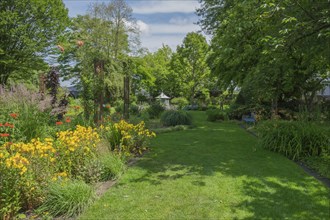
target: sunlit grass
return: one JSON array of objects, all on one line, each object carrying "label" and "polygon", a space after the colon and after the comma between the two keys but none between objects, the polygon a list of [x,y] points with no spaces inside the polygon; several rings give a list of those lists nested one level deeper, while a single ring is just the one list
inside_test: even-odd
[{"label": "sunlit grass", "polygon": [[259,148],[255,137],[247,133],[233,122],[216,123],[206,122],[206,115],[201,112],[193,112],[195,127],[188,130],[159,134],[157,138],[153,140],[151,151],[146,155],[133,167],[128,170],[116,185],[112,188],[83,215],[80,219],[236,219],[327,219],[329,215],[329,190],[312,177],[308,176],[301,168],[291,161],[280,155]]}]

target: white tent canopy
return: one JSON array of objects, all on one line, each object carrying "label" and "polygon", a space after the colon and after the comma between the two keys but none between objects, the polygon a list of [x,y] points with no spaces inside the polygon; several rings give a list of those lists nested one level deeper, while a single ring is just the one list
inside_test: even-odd
[{"label": "white tent canopy", "polygon": [[158,96],[157,95],[156,99],[170,99],[170,97],[166,96],[163,92]]}]

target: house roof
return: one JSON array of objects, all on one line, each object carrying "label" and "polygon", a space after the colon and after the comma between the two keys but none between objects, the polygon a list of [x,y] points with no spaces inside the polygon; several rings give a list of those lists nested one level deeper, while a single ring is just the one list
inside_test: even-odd
[{"label": "house roof", "polygon": [[157,95],[156,99],[170,99],[170,97],[166,96],[163,92],[158,96]]}]

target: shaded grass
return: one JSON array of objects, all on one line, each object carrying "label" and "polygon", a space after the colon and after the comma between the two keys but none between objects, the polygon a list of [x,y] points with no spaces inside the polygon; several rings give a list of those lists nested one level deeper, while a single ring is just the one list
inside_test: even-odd
[{"label": "shaded grass", "polygon": [[329,215],[329,190],[312,177],[307,175],[304,171],[293,162],[278,154],[258,148],[256,138],[248,134],[232,122],[213,123],[207,122],[205,112],[193,112],[195,128],[188,130],[161,134],[153,141],[151,151],[124,175],[116,186],[110,190],[83,215],[80,219],[287,219],[327,219]]}]

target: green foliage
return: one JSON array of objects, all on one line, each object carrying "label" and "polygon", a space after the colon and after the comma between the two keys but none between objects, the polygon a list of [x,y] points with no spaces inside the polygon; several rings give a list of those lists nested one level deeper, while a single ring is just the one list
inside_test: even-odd
[{"label": "green foliage", "polygon": [[227,113],[222,110],[216,109],[210,109],[206,111],[207,116],[207,120],[212,122],[219,121],[223,121],[228,119]]},{"label": "green foliage", "polygon": [[47,212],[51,215],[55,217],[59,216],[66,217],[73,217],[78,215],[84,211],[94,200],[96,198],[94,190],[92,186],[88,185],[82,181],[76,181],[78,180],[71,181],[58,181],[51,183],[47,191],[47,194],[44,202],[39,210],[43,212]]},{"label": "green foliage", "polygon": [[257,129],[260,138],[260,142],[261,146],[265,148],[282,154],[293,160],[298,160],[305,157],[312,156],[319,156],[323,151],[328,155],[330,152],[330,143],[329,132],[328,128],[319,125],[311,122],[291,121],[272,120],[270,121],[266,121],[260,124]]},{"label": "green foliage", "polygon": [[[46,95],[43,99],[40,94],[32,90],[27,89],[24,85],[19,85],[15,86],[12,86],[11,89],[6,89],[0,86],[0,133],[7,133],[10,135],[7,141],[28,141],[39,136],[40,138],[48,136],[50,134],[49,123],[53,122],[55,125],[55,116],[51,114],[51,99]],[[0,144],[5,143],[0,138]],[[6,122],[10,126],[5,126]]]},{"label": "green foliage", "polygon": [[313,101],[317,93],[322,87],[322,81],[329,79],[329,48],[324,46],[325,42],[329,43],[330,39],[329,24],[329,3],[316,4],[310,0],[301,2],[286,0],[280,2],[251,0],[247,1],[231,1],[201,0],[201,8],[196,11],[201,17],[200,23],[203,29],[213,36],[211,43],[212,52],[208,60],[213,76],[217,77],[219,85],[224,88],[237,86],[249,94],[252,102],[247,104],[259,104],[266,103],[273,108],[274,113],[277,114],[278,102],[289,102],[296,99],[302,102],[309,110],[313,109]]},{"label": "green foliage", "polygon": [[323,154],[319,156],[313,156],[305,158],[303,160],[307,165],[318,173],[327,178],[330,179],[330,154]]},{"label": "green foliage", "polygon": [[47,66],[42,58],[57,51],[56,46],[59,40],[59,36],[65,29],[69,22],[68,12],[62,0],[54,0],[46,2],[42,0],[22,0],[20,1],[0,1],[0,15],[1,19],[0,26],[0,84],[6,84],[9,78],[14,75],[16,79],[31,79],[31,74],[35,75],[37,72],[33,70],[46,70]]},{"label": "green foliage", "polygon": [[182,97],[176,97],[178,98],[173,98],[171,101],[172,104],[177,106],[179,110],[184,109],[182,108],[189,104],[189,102],[186,98]]},{"label": "green foliage", "polygon": [[147,111],[149,115],[149,116],[151,119],[158,118],[160,117],[161,113],[165,111],[165,109],[163,105],[162,106],[159,102],[155,102],[153,103],[148,107]]},{"label": "green foliage", "polygon": [[192,119],[191,115],[187,112],[186,111],[182,111],[168,110],[170,111],[165,111],[161,116],[161,122],[164,126],[168,126],[185,125],[191,125],[192,123]]},{"label": "green foliage", "polygon": [[111,154],[106,154],[99,157],[99,159],[101,166],[101,179],[102,181],[106,181],[112,179],[116,179],[120,177],[123,173],[126,168],[125,162],[124,162],[123,158],[116,154],[110,153]]},{"label": "green foliage", "polygon": [[131,114],[136,115],[140,114],[139,113],[139,106],[134,103],[132,103],[129,108]]},{"label": "green foliage", "polygon": [[183,41],[182,45],[178,46],[176,53],[173,54],[170,64],[171,68],[170,78],[174,83],[174,90],[180,93],[174,96],[183,96],[189,100],[191,104],[194,102],[194,98],[197,93],[203,89],[207,88],[211,80],[209,67],[206,61],[209,51],[209,46],[205,38],[202,34],[192,32],[187,34]]}]

